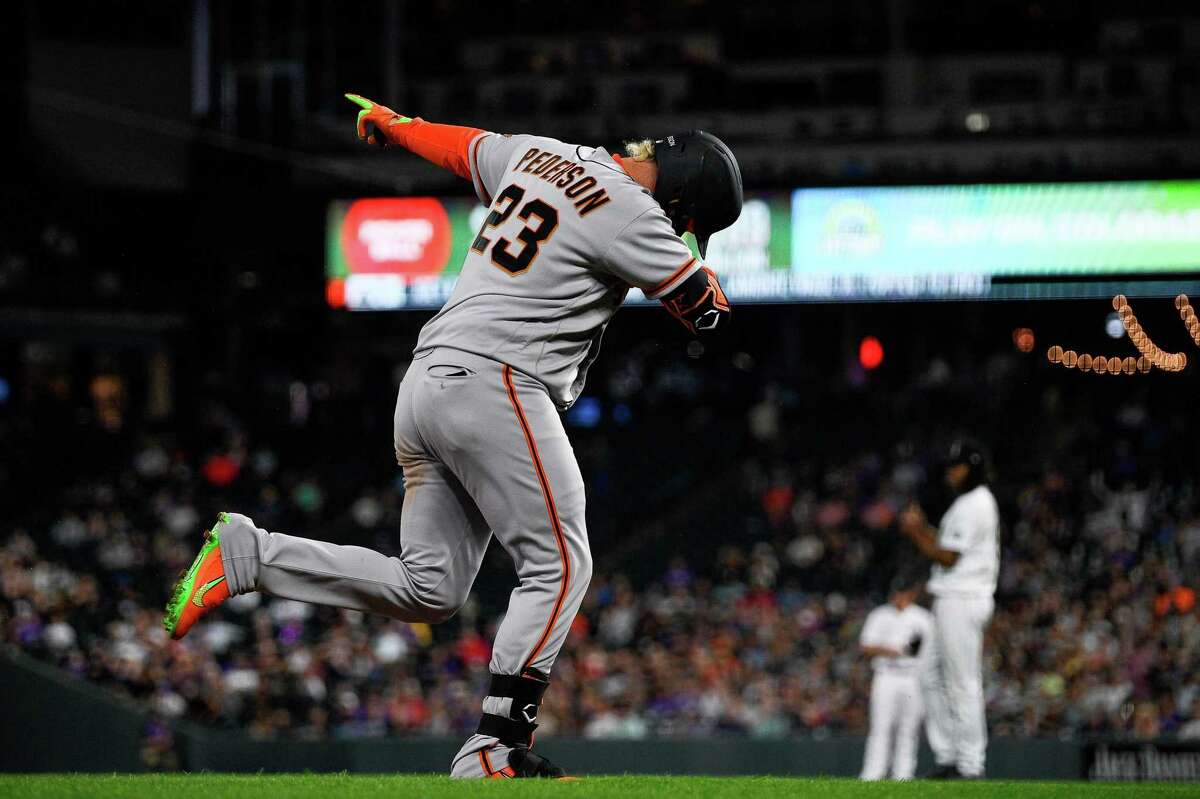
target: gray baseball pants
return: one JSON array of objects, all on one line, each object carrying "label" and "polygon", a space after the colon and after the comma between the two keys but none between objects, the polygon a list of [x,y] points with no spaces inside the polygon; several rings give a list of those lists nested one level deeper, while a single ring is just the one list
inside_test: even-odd
[{"label": "gray baseball pants", "polygon": [[528,667],[549,674],[589,584],[592,562],[584,522],[585,498],[582,477],[556,407],[541,383],[492,359],[440,347],[416,357],[401,383],[395,414],[395,450],[406,481],[397,557],[359,547],[341,546],[262,530],[246,517],[234,513],[221,535],[223,563],[232,595],[256,590],[273,596],[376,613],[411,622],[440,622],[452,617],[465,602],[493,533],[514,561],[519,581],[495,640],[489,671],[496,674],[519,674]]}]

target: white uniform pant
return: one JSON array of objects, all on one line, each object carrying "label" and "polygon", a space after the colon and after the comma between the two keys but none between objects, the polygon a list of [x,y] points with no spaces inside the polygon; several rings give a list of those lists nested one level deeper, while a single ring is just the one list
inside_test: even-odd
[{"label": "white uniform pant", "polygon": [[992,598],[937,597],[933,604],[936,644],[936,663],[926,673],[927,735],[938,764],[955,766],[965,776],[978,776],[984,772],[987,737],[982,672],[983,632],[992,615],[994,604]]},{"label": "white uniform pant", "polygon": [[919,725],[924,715],[924,704],[920,679],[916,671],[895,671],[880,669],[875,672],[872,683],[870,702],[870,727],[866,745],[861,780],[879,780],[888,776],[889,759],[892,779],[902,780],[913,779],[917,758]]}]

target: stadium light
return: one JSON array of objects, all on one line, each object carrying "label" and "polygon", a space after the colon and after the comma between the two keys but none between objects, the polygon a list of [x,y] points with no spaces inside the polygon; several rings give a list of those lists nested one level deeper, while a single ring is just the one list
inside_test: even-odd
[{"label": "stadium light", "polygon": [[868,371],[873,370],[880,366],[883,360],[884,354],[882,345],[878,338],[871,336],[866,336],[861,340],[859,350],[859,361],[861,366]]}]

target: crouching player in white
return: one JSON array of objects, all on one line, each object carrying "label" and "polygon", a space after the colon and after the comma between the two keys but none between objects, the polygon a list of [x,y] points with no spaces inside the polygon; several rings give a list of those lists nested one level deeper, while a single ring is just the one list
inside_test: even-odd
[{"label": "crouching player in white", "polygon": [[929,666],[934,636],[932,614],[915,602],[921,590],[920,579],[899,577],[894,581],[889,602],[874,609],[868,616],[860,636],[860,647],[863,654],[872,659],[873,676],[870,700],[870,729],[866,745],[861,780],[881,780],[888,776],[890,763],[890,777],[899,780],[912,779],[916,766],[920,723],[924,715],[921,679],[923,670]]},{"label": "crouching player in white", "polygon": [[900,529],[933,564],[927,588],[934,598],[936,661],[927,674],[927,734],[939,767],[929,776],[942,779],[979,778],[984,774],[987,734],[982,671],[984,631],[992,615],[999,565],[999,515],[997,503],[986,483],[989,471],[985,450],[975,442],[960,440],[951,445],[945,473],[946,484],[958,495],[944,515],[937,530],[931,528],[919,506],[912,505],[901,514]]}]

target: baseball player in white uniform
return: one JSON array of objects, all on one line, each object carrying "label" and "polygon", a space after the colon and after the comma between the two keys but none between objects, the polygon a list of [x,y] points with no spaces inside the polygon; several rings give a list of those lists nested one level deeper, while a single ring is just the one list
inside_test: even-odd
[{"label": "baseball player in white uniform", "polygon": [[899,578],[894,584],[888,603],[877,607],[868,615],[860,635],[860,650],[871,659],[873,674],[870,698],[870,726],[865,751],[861,779],[871,781],[881,780],[890,775],[895,780],[908,780],[913,778],[916,767],[920,724],[924,716],[922,672],[929,664],[934,635],[932,614],[915,602],[922,588],[918,580]]},{"label": "baseball player in white uniform", "polygon": [[452,760],[452,776],[484,778],[563,776],[563,770],[530,751],[539,707],[555,660],[589,584],[592,562],[585,526],[583,481],[559,414],[577,400],[610,318],[633,286],[664,305],[694,336],[725,326],[730,308],[715,274],[691,253],[680,234],[692,231],[703,259],[709,236],[737,220],[743,200],[740,171],[732,152],[719,139],[699,130],[630,144],[626,156],[533,135],[504,135],[406,117],[356,95],[346,95],[359,106],[358,136],[374,145],[404,147],[469,180],[489,212],[466,257],[452,297],[422,331],[399,392],[394,421],[394,446],[406,483],[398,556],[268,532],[241,514],[221,514],[191,568],[180,577],[163,621],[171,636],[181,638],[198,618],[231,595],[257,591],[281,597],[383,614],[410,622],[443,622],[465,602],[493,535],[511,556],[519,579],[492,648],[491,681],[477,731]]},{"label": "baseball player in white uniform", "polygon": [[978,778],[984,775],[987,736],[982,671],[983,632],[993,612],[999,565],[999,515],[997,501],[987,485],[988,467],[986,452],[978,443],[962,439],[951,444],[945,476],[946,483],[957,495],[935,531],[914,503],[901,514],[900,529],[933,564],[927,589],[934,597],[936,665],[927,672],[927,735],[939,766],[931,776],[938,778]]}]

